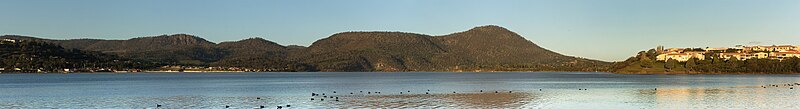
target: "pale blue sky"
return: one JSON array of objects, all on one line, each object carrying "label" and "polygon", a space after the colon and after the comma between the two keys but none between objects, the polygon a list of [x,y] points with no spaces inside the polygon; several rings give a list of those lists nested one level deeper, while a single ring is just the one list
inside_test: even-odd
[{"label": "pale blue sky", "polygon": [[610,61],[619,61],[633,55],[638,51],[661,45],[669,47],[721,47],[742,44],[747,45],[800,44],[800,0],[549,0],[545,1],[529,0],[313,0],[113,0],[0,0],[0,34],[15,34],[58,39],[92,38],[109,39],[126,39],[134,37],[181,33],[193,34],[214,42],[233,41],[251,37],[261,37],[285,45],[308,45],[315,41],[338,32],[349,31],[394,31],[413,32],[432,35],[443,35],[483,25],[499,25],[514,31],[542,47],[567,55]]}]

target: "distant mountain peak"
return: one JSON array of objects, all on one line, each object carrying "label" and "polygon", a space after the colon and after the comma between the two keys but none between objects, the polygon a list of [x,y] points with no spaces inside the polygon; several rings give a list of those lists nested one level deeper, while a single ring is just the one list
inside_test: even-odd
[{"label": "distant mountain peak", "polygon": [[494,25],[483,25],[485,26],[481,26],[475,27],[463,32],[483,32],[500,33],[510,33],[517,34],[512,31],[500,26]]},{"label": "distant mountain peak", "polygon": [[251,37],[253,38],[249,38],[237,41],[229,42],[223,42],[219,44],[221,45],[228,46],[230,44],[236,44],[257,45],[262,45],[277,46],[281,46],[281,45],[271,41],[258,37]]},{"label": "distant mountain peak", "polygon": [[175,34],[167,35],[167,34],[155,36],[149,36],[133,38],[133,39],[150,38],[161,38],[178,39],[202,39],[202,38],[192,35],[188,34],[184,34],[183,33],[179,34]]},{"label": "distant mountain peak", "polygon": [[253,37],[245,39],[239,41],[239,42],[248,41],[268,41],[268,40],[258,37]]},{"label": "distant mountain peak", "polygon": [[506,28],[496,25],[484,25],[482,26],[475,27],[472,29],[504,29],[508,30]]},{"label": "distant mountain peak", "polygon": [[217,47],[218,47],[235,50],[240,52],[251,51],[255,50],[258,51],[284,51],[286,47],[271,41],[262,38],[255,37],[242,40],[230,42],[223,42],[217,45]]},{"label": "distant mountain peak", "polygon": [[527,41],[527,39],[526,39],[520,35],[512,31],[502,27],[495,25],[484,25],[486,26],[481,26],[475,27],[466,31],[459,32],[447,35],[444,36],[448,38],[448,39],[455,40],[474,40],[478,41],[495,40],[504,40]]},{"label": "distant mountain peak", "polygon": [[142,37],[130,39],[129,41],[134,41],[142,43],[141,41],[144,41],[144,43],[158,44],[163,45],[211,45],[216,44],[205,39],[201,38],[197,36],[186,34],[174,34],[172,35],[164,35],[156,36]]},{"label": "distant mountain peak", "polygon": [[172,34],[174,35],[169,35],[164,37],[174,38],[172,39],[187,40],[206,40],[200,37],[188,34]]}]

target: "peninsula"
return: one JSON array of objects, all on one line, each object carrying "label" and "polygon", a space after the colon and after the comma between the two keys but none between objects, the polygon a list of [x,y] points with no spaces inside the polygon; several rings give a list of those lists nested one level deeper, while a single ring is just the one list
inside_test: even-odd
[{"label": "peninsula", "polygon": [[752,46],[744,46],[738,45],[734,47],[710,48],[711,47],[700,48],[666,48],[659,46],[654,49],[639,52],[636,56],[630,58],[622,62],[618,62],[614,64],[610,71],[618,73],[629,74],[795,74],[800,72],[800,46],[790,45]]}]

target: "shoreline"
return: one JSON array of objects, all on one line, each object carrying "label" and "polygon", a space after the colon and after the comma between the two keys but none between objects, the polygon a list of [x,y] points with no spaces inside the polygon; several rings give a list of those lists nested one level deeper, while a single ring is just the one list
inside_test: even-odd
[{"label": "shoreline", "polygon": [[776,74],[774,75],[789,74],[800,74],[800,73],[796,72],[785,72],[777,73],[759,72],[611,72],[615,74],[620,74],[639,75],[769,75]]}]

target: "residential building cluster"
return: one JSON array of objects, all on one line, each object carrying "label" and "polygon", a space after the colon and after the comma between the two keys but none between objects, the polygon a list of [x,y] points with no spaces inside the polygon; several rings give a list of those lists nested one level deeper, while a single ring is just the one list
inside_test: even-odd
[{"label": "residential building cluster", "polygon": [[14,43],[19,42],[17,40],[11,39],[0,39],[0,44],[10,43]]},{"label": "residential building cluster", "polygon": [[756,59],[772,59],[781,60],[794,57],[800,58],[800,46],[786,45],[774,45],[770,46],[742,46],[719,48],[708,48],[710,47],[702,48],[663,48],[663,46],[659,46],[655,49],[659,55],[656,56],[656,60],[661,61],[666,61],[672,59],[682,62],[687,61],[692,58],[700,60],[704,60],[708,56],[712,56],[724,59],[730,59],[735,58],[739,60]]}]

